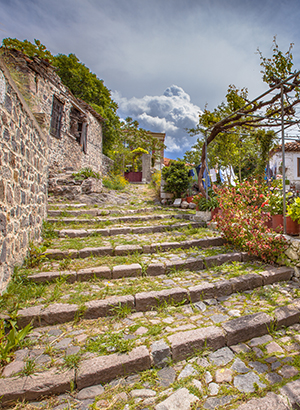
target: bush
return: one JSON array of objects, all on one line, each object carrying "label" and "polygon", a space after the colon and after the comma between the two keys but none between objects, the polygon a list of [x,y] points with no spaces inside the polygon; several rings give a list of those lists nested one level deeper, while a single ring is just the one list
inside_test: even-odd
[{"label": "bush", "polygon": [[161,181],[161,171],[155,170],[155,171],[152,175],[152,179],[151,184],[154,188],[155,189],[157,194],[159,195],[160,191]]},{"label": "bush", "polygon": [[288,247],[287,242],[283,235],[275,235],[270,229],[266,227],[266,222],[269,217],[264,211],[263,202],[265,198],[264,187],[257,187],[256,180],[252,183],[247,181],[240,184],[236,187],[225,187],[218,190],[219,206],[221,211],[215,218],[219,228],[222,232],[224,238],[238,248],[260,258],[266,262],[276,262]]},{"label": "bush", "polygon": [[176,197],[180,197],[182,193],[186,191],[189,186],[189,182],[188,171],[186,167],[184,162],[179,161],[175,161],[170,163],[169,167],[164,167],[162,171],[162,176],[165,181],[164,191],[167,192],[173,193]]},{"label": "bush", "polygon": [[103,177],[103,184],[106,188],[116,190],[123,190],[126,186],[128,183],[128,181],[122,175],[118,174],[119,175],[112,175],[108,177]]}]

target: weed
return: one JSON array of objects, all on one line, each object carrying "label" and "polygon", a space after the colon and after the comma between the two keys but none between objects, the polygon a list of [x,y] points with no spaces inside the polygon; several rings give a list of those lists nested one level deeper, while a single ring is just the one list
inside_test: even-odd
[{"label": "weed", "polygon": [[34,359],[27,359],[25,363],[25,365],[23,369],[22,370],[21,374],[25,376],[31,376],[29,375],[34,374],[36,368],[36,364]]},{"label": "weed", "polygon": [[72,174],[75,180],[84,180],[91,177],[93,178],[100,179],[100,174],[92,170],[91,168],[88,167],[81,169],[79,172],[75,173]]},{"label": "weed", "polygon": [[111,307],[111,311],[115,317],[116,316],[118,319],[122,319],[126,317],[131,314],[132,308],[128,305],[126,304],[122,305],[120,301],[119,304],[116,306]]},{"label": "weed", "polygon": [[133,347],[133,341],[124,339],[124,332],[114,333],[107,332],[107,333],[94,337],[90,338],[86,344],[86,351],[98,353],[99,355],[118,352],[123,353],[129,352]]},{"label": "weed", "polygon": [[63,358],[64,362],[64,366],[68,368],[69,369],[77,369],[79,365],[80,359],[80,354],[78,353],[76,354],[67,355]]},{"label": "weed", "polygon": [[71,259],[68,255],[67,257],[59,261],[59,270],[62,271],[67,270],[69,267],[71,263]]},{"label": "weed", "polygon": [[0,363],[4,363],[9,362],[9,356],[12,351],[18,347],[21,342],[27,335],[31,330],[32,327],[30,323],[24,329],[17,330],[17,326],[15,321],[9,320],[9,324],[11,328],[7,334],[5,331],[5,322],[1,318],[0,323]]},{"label": "weed", "polygon": [[30,242],[27,256],[25,259],[24,264],[26,268],[34,268],[40,266],[43,262],[47,260],[46,256],[42,253],[47,249],[44,245],[38,246],[36,245],[32,242]]}]

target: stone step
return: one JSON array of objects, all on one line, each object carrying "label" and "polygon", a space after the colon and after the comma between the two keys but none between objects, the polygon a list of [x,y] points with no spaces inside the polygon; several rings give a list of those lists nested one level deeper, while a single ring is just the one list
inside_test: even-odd
[{"label": "stone step", "polygon": [[[51,260],[61,260],[67,258],[74,259],[79,258],[81,259],[93,256],[103,256],[107,255],[114,256],[124,256],[137,253],[152,254],[159,252],[166,252],[177,249],[188,249],[193,247],[197,247],[202,249],[224,245],[224,240],[220,237],[210,237],[212,238],[197,239],[179,242],[172,242],[154,243],[150,245],[144,245],[140,246],[136,245],[129,245],[105,246],[84,248],[80,250],[69,250],[63,251],[59,249],[48,249],[42,254]],[[246,259],[246,255],[244,255],[244,259]]]},{"label": "stone step", "polygon": [[[280,307],[275,309],[272,316],[262,313],[244,316],[230,321],[220,326],[210,326],[176,333],[153,343],[148,347],[143,344],[134,348],[126,354],[115,353],[108,355],[91,357],[81,360],[76,370],[64,370],[55,368],[28,376],[0,378],[0,385],[1,396],[0,402],[4,407],[19,400],[35,401],[45,396],[64,393],[71,390],[74,386],[81,391],[92,386],[99,386],[111,382],[116,382],[107,387],[111,388],[118,383],[118,378],[124,377],[150,369],[154,366],[166,368],[168,361],[184,363],[183,360],[188,360],[194,357],[198,358],[199,366],[205,367],[209,366],[209,361],[219,368],[216,373],[216,380],[226,376],[224,365],[231,362],[230,381],[233,373],[242,373],[234,377],[234,386],[243,393],[255,392],[255,383],[258,389],[265,387],[257,374],[261,374],[267,371],[268,365],[260,362],[254,362],[246,365],[241,359],[235,358],[234,353],[249,351],[251,347],[266,345],[268,353],[277,352],[282,354],[283,350],[269,334],[269,329],[276,325],[278,329],[283,327],[287,327],[299,322],[300,308],[300,301],[296,300],[291,306]],[[280,389],[281,397],[290,397],[290,403],[295,403],[299,396],[300,388],[299,381],[292,381]],[[253,410],[265,408],[269,399],[274,404],[277,396],[270,397],[270,392],[265,398],[253,399],[239,407],[242,410]],[[279,366],[283,378],[276,373],[278,380],[288,379],[299,373],[295,367],[289,365],[287,359],[283,362],[278,362],[274,368]],[[191,362],[182,370],[186,373],[181,378],[198,374]],[[165,407],[167,398],[162,404],[158,404],[155,409],[160,410],[173,407]],[[210,372],[206,372],[207,384],[213,380]],[[291,407],[274,407],[274,409],[286,410]],[[203,356],[198,352],[209,351],[209,355]],[[273,355],[274,360],[268,361],[269,367],[277,360]],[[105,391],[98,389],[98,394]],[[178,402],[184,398],[178,397]],[[250,366],[257,372],[251,371]],[[205,409],[213,408],[204,406]],[[195,396],[195,402],[199,399]],[[190,407],[178,407],[186,409]]]},{"label": "stone step", "polygon": [[[92,300],[85,303],[83,307],[75,304],[59,303],[47,306],[41,305],[37,305],[19,310],[17,322],[20,327],[24,327],[31,322],[34,327],[53,325],[57,323],[64,323],[72,321],[79,315],[86,319],[93,319],[113,315],[117,307],[126,307],[141,313],[158,307],[163,303],[176,303],[183,304],[196,303],[204,299],[218,298],[230,295],[234,293],[248,291],[263,286],[283,281],[289,281],[293,275],[293,268],[281,267],[279,268],[271,268],[256,274],[255,273],[243,275],[226,280],[218,281],[213,283],[203,282],[199,285],[186,288],[182,287],[172,288],[159,291],[141,292],[134,295],[114,296],[99,300]],[[98,272],[99,275],[112,275],[112,278],[117,279],[125,276],[141,274],[141,266],[137,264],[114,267],[111,273],[108,268],[103,268],[102,273]],[[91,277],[91,274],[83,270],[80,274],[87,279]],[[294,316],[299,318],[299,312],[295,311]],[[75,272],[71,278],[75,281]],[[97,276],[97,267],[94,272]],[[277,323],[281,323],[279,319]]]},{"label": "stone step", "polygon": [[[48,216],[52,216],[52,217],[64,215],[68,214],[74,216],[79,216],[87,214],[94,216],[101,216],[113,214],[130,214],[145,213],[152,212],[163,208],[157,206],[155,207],[144,208],[138,209],[114,209],[98,208],[77,209],[74,210],[70,209],[57,210],[53,209],[48,209]],[[84,203],[77,206],[74,204],[70,206],[74,207],[78,208],[80,207],[84,207]],[[62,208],[69,208],[70,205],[61,205]]]}]

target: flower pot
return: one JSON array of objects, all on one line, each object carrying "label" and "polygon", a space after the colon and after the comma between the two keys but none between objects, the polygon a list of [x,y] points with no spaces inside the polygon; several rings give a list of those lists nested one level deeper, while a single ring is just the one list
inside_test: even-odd
[{"label": "flower pot", "polygon": [[299,226],[298,222],[294,221],[288,216],[286,218],[286,233],[290,235],[298,235],[299,233]]},{"label": "flower pot", "polygon": [[214,216],[216,216],[220,211],[220,207],[219,209],[218,207],[211,210],[211,217],[213,220]]},{"label": "flower pot", "polygon": [[272,227],[272,218],[269,214],[263,213],[263,214],[267,216],[266,221],[265,223],[264,223],[267,228],[271,229]]},{"label": "flower pot", "polygon": [[272,215],[272,229],[277,232],[280,232],[282,230],[283,226],[283,215],[279,214],[275,215]]},{"label": "flower pot", "polygon": [[190,196],[186,197],[186,202],[191,203],[193,199],[193,196]]}]

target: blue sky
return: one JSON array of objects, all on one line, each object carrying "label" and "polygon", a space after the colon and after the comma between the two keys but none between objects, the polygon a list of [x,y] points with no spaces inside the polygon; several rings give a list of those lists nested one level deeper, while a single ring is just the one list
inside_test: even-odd
[{"label": "blue sky", "polygon": [[130,116],[139,121],[141,126],[152,131],[167,132],[167,148],[165,155],[170,158],[180,157],[196,140],[188,136],[185,129],[196,125],[199,113],[207,105],[210,110],[223,101],[229,84],[248,88],[250,98],[254,98],[268,88],[261,82],[260,61],[256,51],[258,46],[265,56],[271,56],[273,35],[277,36],[279,47],[286,52],[291,42],[295,43],[293,51],[295,68],[300,69],[300,0],[93,0],[0,0],[0,32],[2,38],[9,37],[32,41],[37,37],[53,54],[62,53],[66,54],[73,53],[104,81],[119,106],[119,115],[123,118]]}]

